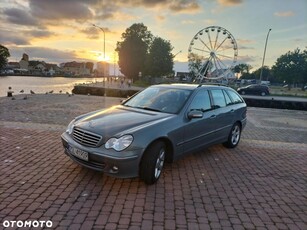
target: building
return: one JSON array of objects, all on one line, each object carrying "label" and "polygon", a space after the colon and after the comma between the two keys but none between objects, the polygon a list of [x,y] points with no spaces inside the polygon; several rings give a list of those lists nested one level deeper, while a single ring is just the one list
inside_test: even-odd
[{"label": "building", "polygon": [[91,74],[91,66],[87,63],[79,63],[74,61],[72,62],[62,63],[60,66],[65,74],[65,75],[74,76],[87,76]]},{"label": "building", "polygon": [[29,64],[29,56],[25,53],[24,52],[22,59],[19,61],[20,69],[28,70]]}]

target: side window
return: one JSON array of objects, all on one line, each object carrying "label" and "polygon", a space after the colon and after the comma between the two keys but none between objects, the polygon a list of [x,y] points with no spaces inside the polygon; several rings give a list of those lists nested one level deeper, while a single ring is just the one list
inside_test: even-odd
[{"label": "side window", "polygon": [[226,103],[224,95],[222,90],[211,90],[211,93],[212,95],[214,108],[221,108],[226,106]]},{"label": "side window", "polygon": [[224,95],[226,100],[226,104],[227,106],[232,104],[232,102],[229,96],[226,91],[223,90]]},{"label": "side window", "polygon": [[230,96],[231,97],[234,104],[241,103],[243,102],[241,98],[236,92],[229,90],[227,90],[227,92]]},{"label": "side window", "polygon": [[191,103],[190,108],[190,110],[195,110],[206,111],[211,109],[211,104],[209,94],[207,90],[202,90],[198,92]]}]

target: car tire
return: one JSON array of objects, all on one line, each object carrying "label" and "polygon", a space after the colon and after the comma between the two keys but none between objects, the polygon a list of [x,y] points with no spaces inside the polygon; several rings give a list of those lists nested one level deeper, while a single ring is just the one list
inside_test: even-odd
[{"label": "car tire", "polygon": [[240,123],[236,122],[232,127],[230,132],[228,136],[228,140],[224,143],[223,143],[225,147],[230,148],[235,148],[239,143],[241,135],[241,127]]},{"label": "car tire", "polygon": [[140,177],[145,183],[146,184],[150,185],[155,183],[159,178],[162,172],[163,167],[165,162],[166,154],[166,147],[165,145],[162,141],[158,141],[149,146],[147,150],[145,152],[141,161],[140,166]]}]

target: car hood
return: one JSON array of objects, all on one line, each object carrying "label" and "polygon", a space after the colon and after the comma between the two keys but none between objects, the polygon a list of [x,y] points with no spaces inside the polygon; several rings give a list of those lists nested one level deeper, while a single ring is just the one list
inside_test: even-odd
[{"label": "car hood", "polygon": [[175,116],[174,114],[163,113],[157,112],[148,111],[140,109],[131,108],[119,105],[105,110],[100,110],[81,117],[82,118],[77,119],[74,126],[103,136],[103,139],[108,138],[114,136],[120,136],[124,134],[132,133],[138,130],[147,126],[161,122]]}]

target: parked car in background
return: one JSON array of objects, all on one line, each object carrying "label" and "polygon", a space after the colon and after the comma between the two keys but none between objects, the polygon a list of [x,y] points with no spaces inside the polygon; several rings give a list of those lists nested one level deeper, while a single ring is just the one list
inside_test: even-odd
[{"label": "parked car in background", "polygon": [[171,162],[188,153],[200,150],[214,144],[221,143],[230,148],[236,147],[240,141],[241,133],[246,124],[246,104],[240,95],[231,88],[221,86],[186,84],[174,84],[170,85],[158,85],[149,87],[125,101],[120,105],[82,115],[74,119],[68,126],[66,131],[61,136],[65,152],[70,158],[79,164],[92,169],[102,171],[108,175],[122,178],[135,177],[139,176],[147,184],[152,184],[159,180],[165,161]]},{"label": "parked car in background", "polygon": [[251,95],[258,95],[265,96],[270,94],[269,89],[269,87],[265,85],[253,84],[247,86],[238,88],[237,91],[239,94],[244,95],[248,94]]}]

